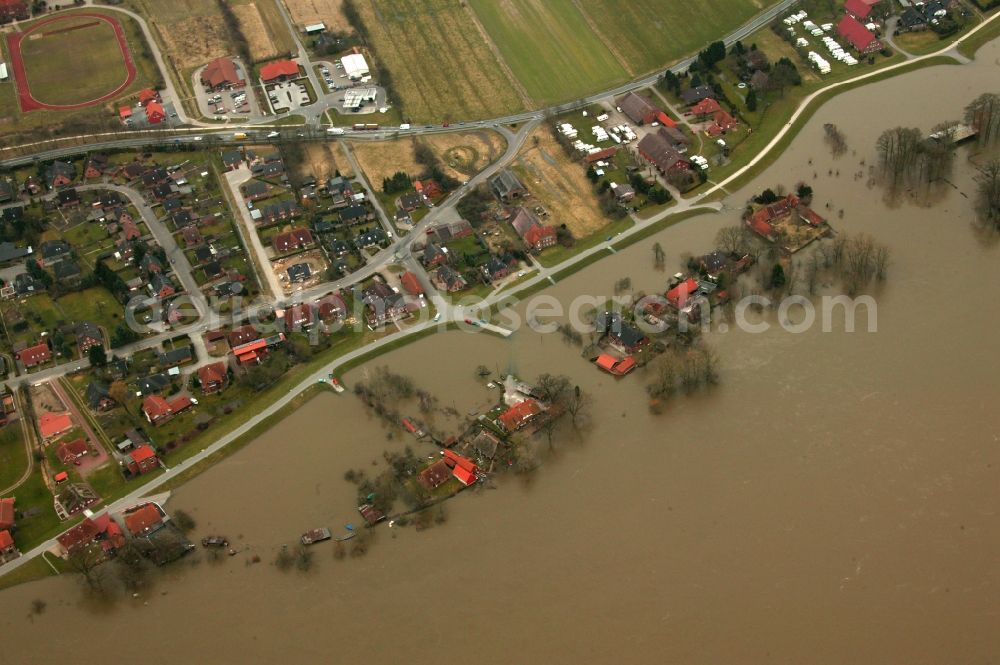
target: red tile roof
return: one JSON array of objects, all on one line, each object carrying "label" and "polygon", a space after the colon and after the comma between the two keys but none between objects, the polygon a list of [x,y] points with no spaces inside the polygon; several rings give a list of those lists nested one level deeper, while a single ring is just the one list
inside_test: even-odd
[{"label": "red tile roof", "polygon": [[446,460],[442,459],[435,462],[418,474],[418,480],[422,485],[428,489],[433,489],[446,482],[452,474],[452,470],[447,464]]},{"label": "red tile roof", "polygon": [[589,154],[584,158],[586,163],[591,163],[602,160],[609,159],[615,155],[619,149],[618,146],[614,146]]},{"label": "red tile roof", "polygon": [[34,346],[26,348],[17,353],[18,358],[25,366],[29,368],[41,363],[48,361],[51,357],[51,351],[46,342],[42,341]]},{"label": "red tile roof", "polygon": [[285,252],[302,248],[312,244],[314,241],[312,234],[308,229],[294,229],[277,235],[271,240],[275,250],[279,252]]},{"label": "red tile roof", "polygon": [[142,409],[152,423],[161,418],[172,415],[172,411],[169,403],[162,396],[153,394],[146,397],[143,402]]},{"label": "red tile roof", "polygon": [[143,535],[153,527],[159,525],[162,521],[162,516],[158,508],[153,504],[146,504],[124,515],[125,526],[133,536],[138,536]]},{"label": "red tile roof", "polygon": [[847,0],[845,3],[844,8],[854,16],[860,19],[866,18],[873,8],[863,0]]},{"label": "red tile roof", "polygon": [[135,449],[131,454],[132,459],[137,465],[150,459],[156,458],[155,450],[149,444],[144,444]]},{"label": "red tile roof", "polygon": [[228,376],[225,363],[221,362],[217,362],[199,368],[198,373],[198,377],[203,390],[208,386],[213,387],[226,383]]},{"label": "red tile roof", "polygon": [[698,285],[696,279],[688,277],[688,279],[674,287],[666,293],[666,298],[675,308],[679,309],[683,308],[691,294],[696,290]]},{"label": "red tile roof", "polygon": [[297,64],[290,60],[280,60],[264,65],[261,69],[261,78],[265,81],[269,81],[277,79],[281,77],[291,77],[298,76],[299,72],[299,68]]},{"label": "red tile roof", "polygon": [[14,544],[13,538],[8,530],[2,530],[0,533],[0,551],[5,550],[13,546]]},{"label": "red tile roof", "polygon": [[468,486],[476,482],[477,478],[474,472],[468,470],[457,465],[453,470],[453,474],[455,478],[464,485]]},{"label": "red tile roof", "polygon": [[156,100],[158,96],[156,91],[152,89],[142,89],[138,94],[138,98],[140,103],[145,106],[148,102]]},{"label": "red tile roof", "polygon": [[717,101],[712,98],[706,98],[691,107],[691,112],[696,115],[711,115],[721,110],[721,107]]},{"label": "red tile roof", "polygon": [[523,241],[531,247],[541,247],[549,239],[555,239],[557,235],[556,227],[536,225],[530,228],[524,233]]},{"label": "red tile roof", "polygon": [[324,297],[317,301],[318,312],[319,316],[322,320],[328,320],[346,315],[347,311],[346,303],[339,294],[333,293]]},{"label": "red tile roof", "polygon": [[66,551],[72,553],[75,549],[88,544],[94,540],[98,534],[102,532],[98,525],[90,518],[85,518],[84,520],[72,528],[57,537],[57,540]]},{"label": "red tile roof", "polygon": [[851,15],[845,14],[841,19],[837,26],[838,33],[849,41],[856,50],[864,52],[870,48],[874,48],[877,40],[874,34],[870,31],[861,23]]},{"label": "red tile roof", "polygon": [[533,417],[541,412],[541,408],[534,399],[526,399],[526,400],[510,408],[499,416],[498,420],[507,431],[514,431],[522,426]]},{"label": "red tile roof", "polygon": [[15,522],[15,497],[0,498],[0,529],[7,529],[13,526]]},{"label": "red tile roof", "polygon": [[402,287],[409,293],[415,296],[422,295],[424,292],[417,277],[414,273],[408,271],[403,273],[400,280]]},{"label": "red tile roof", "polygon": [[57,456],[63,464],[69,464],[78,458],[88,453],[88,446],[86,441],[81,438],[73,441],[60,444],[57,450]]},{"label": "red tile roof", "polygon": [[154,101],[150,101],[144,106],[148,122],[155,123],[161,121],[166,118],[166,113],[161,103]]},{"label": "red tile roof", "polygon": [[660,111],[657,115],[657,121],[662,125],[668,127],[676,127],[676,122],[672,119],[664,112]]},{"label": "red tile roof", "polygon": [[39,419],[39,427],[42,437],[46,439],[68,430],[72,428],[73,424],[72,419],[68,413],[60,413],[58,414],[46,412]]},{"label": "red tile roof", "polygon": [[606,371],[610,372],[618,361],[615,357],[608,354],[602,354],[597,357],[596,363],[598,367]]},{"label": "red tile roof", "polygon": [[206,66],[201,75],[201,81],[213,87],[218,87],[225,84],[236,85],[240,82],[234,63],[229,58],[221,57],[212,61]]}]

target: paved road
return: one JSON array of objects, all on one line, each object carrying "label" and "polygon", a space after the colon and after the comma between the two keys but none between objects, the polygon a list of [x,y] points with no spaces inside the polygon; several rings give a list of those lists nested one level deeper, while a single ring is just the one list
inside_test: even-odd
[{"label": "paved road", "polygon": [[4,489],[0,490],[0,496],[9,496],[19,487],[30,478],[31,474],[34,469],[35,462],[34,457],[34,436],[33,427],[25,415],[24,405],[21,399],[19,390],[14,393],[19,423],[22,429],[22,435],[27,463],[26,469],[20,478],[10,486]]},{"label": "paved road", "polygon": [[262,275],[267,282],[268,289],[276,300],[283,297],[284,290],[277,276],[271,266],[269,257],[258,232],[254,221],[240,191],[240,186],[253,178],[252,174],[247,164],[243,162],[238,169],[231,170],[224,173],[224,179],[238,210],[239,219],[235,222],[242,225],[243,229],[241,235],[249,244],[246,249],[253,252],[259,270],[258,274]]}]

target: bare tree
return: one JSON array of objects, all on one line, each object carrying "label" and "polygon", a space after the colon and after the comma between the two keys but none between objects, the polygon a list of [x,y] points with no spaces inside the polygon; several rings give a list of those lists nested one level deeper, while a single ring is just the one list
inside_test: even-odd
[{"label": "bare tree", "polygon": [[981,175],[977,179],[976,210],[981,221],[986,228],[1000,232],[1000,160],[993,159],[983,167]]},{"label": "bare tree", "polygon": [[847,149],[847,144],[844,136],[837,126],[831,123],[828,123],[823,125],[824,133],[824,137],[826,142],[830,148],[833,156],[838,157],[844,154]]},{"label": "bare tree", "polygon": [[578,428],[587,422],[590,416],[590,408],[592,405],[592,400],[590,395],[582,390],[577,384],[566,399],[565,404],[566,411],[570,414],[572,423],[575,428]]},{"label": "bare tree", "polygon": [[978,131],[977,140],[980,147],[988,147],[994,144],[1000,136],[1000,95],[993,93],[984,93],[971,102],[966,108],[964,117],[966,122]]},{"label": "bare tree", "polygon": [[652,247],[654,263],[654,268],[661,271],[664,267],[665,261],[665,253],[659,242],[655,242]]},{"label": "bare tree", "polygon": [[722,250],[728,253],[736,254],[742,256],[747,253],[750,245],[750,239],[747,228],[742,225],[736,225],[722,228],[717,232],[715,239],[715,244]]},{"label": "bare tree", "polygon": [[103,554],[92,547],[80,547],[69,554],[66,561],[69,569],[81,575],[86,585],[91,591],[99,593],[105,592],[106,571],[100,567],[104,560]]}]

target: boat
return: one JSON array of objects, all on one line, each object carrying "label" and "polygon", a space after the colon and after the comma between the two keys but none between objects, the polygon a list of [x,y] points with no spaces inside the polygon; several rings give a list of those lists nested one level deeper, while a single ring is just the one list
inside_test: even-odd
[{"label": "boat", "polygon": [[356,535],[354,532],[350,532],[341,536],[333,538],[334,541],[341,542],[349,540],[355,537]]},{"label": "boat", "polygon": [[331,372],[329,376],[329,382],[332,388],[338,393],[343,393],[345,389],[341,384],[338,379],[334,377]]},{"label": "boat", "polygon": [[358,510],[369,525],[373,525],[385,519],[385,515],[382,511],[370,504],[365,504],[359,506]]},{"label": "boat", "polygon": [[303,545],[309,545],[330,539],[332,534],[328,528],[322,527],[305,532],[301,537],[301,541]]},{"label": "boat", "polygon": [[212,535],[203,538],[201,542],[204,548],[213,547],[222,548],[228,546],[228,541],[225,537]]}]

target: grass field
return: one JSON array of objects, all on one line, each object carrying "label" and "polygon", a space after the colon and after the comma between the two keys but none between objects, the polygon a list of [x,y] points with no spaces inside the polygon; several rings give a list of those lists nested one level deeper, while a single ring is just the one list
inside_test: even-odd
[{"label": "grass field", "polygon": [[[542,204],[550,215],[542,221],[546,224],[558,226],[564,223],[576,239],[584,238],[602,228],[611,221],[601,212],[599,199],[592,183],[587,179],[584,168],[580,163],[569,159],[562,148],[556,142],[547,128],[536,129],[532,139],[528,140],[514,163],[514,170],[532,194],[528,206]],[[543,256],[553,251],[549,249]]]},{"label": "grass field", "polygon": [[414,178],[424,170],[414,159],[413,141],[418,140],[430,146],[441,161],[442,169],[445,173],[462,181],[481,170],[501,156],[507,147],[503,135],[490,131],[467,132],[429,135],[416,139],[410,138],[379,142],[355,142],[351,146],[358,162],[374,189],[380,190],[383,179],[391,176],[398,171],[404,171]]},{"label": "grass field", "polygon": [[605,41],[613,44],[635,76],[660,68],[689,54],[696,52],[748,20],[774,2],[770,0],[703,0],[696,2],[681,0],[587,0],[579,4]]},{"label": "grass field", "polygon": [[543,0],[508,0],[502,3],[491,0],[470,0],[470,4],[513,72],[537,105],[547,105],[572,99],[624,81],[629,77],[624,67],[590,27],[574,2],[547,2]]},{"label": "grass field", "polygon": [[245,0],[232,3],[232,9],[239,21],[241,31],[248,41],[251,54],[256,62],[291,54],[295,49],[294,42],[276,4],[276,0]]},{"label": "grass field", "polygon": [[128,75],[123,55],[112,26],[107,22],[89,17],[70,17],[49,24],[28,37],[21,42],[21,50],[32,95],[41,102],[62,105],[81,103],[95,99],[114,90],[126,80]]},{"label": "grass field", "polygon": [[133,0],[139,12],[146,16],[150,26],[159,36],[165,47],[165,55],[179,71],[183,71],[202,65],[215,58],[234,53],[227,27],[215,2],[211,0],[172,0],[165,2],[158,0]]},{"label": "grass field", "polygon": [[283,0],[294,23],[302,30],[307,25],[323,22],[326,26],[328,31],[335,32],[350,31],[351,27],[344,16],[342,10],[343,0]]},{"label": "grass field", "polygon": [[6,488],[17,482],[27,467],[28,462],[27,453],[25,449],[20,421],[14,421],[0,429],[0,489]]},{"label": "grass field", "polygon": [[357,4],[369,42],[374,49],[374,60],[391,72],[393,85],[403,107],[405,116],[414,121],[445,120],[453,118],[473,119],[511,114],[525,109],[525,101],[519,93],[515,83],[478,31],[473,16],[460,0],[358,0]]}]

